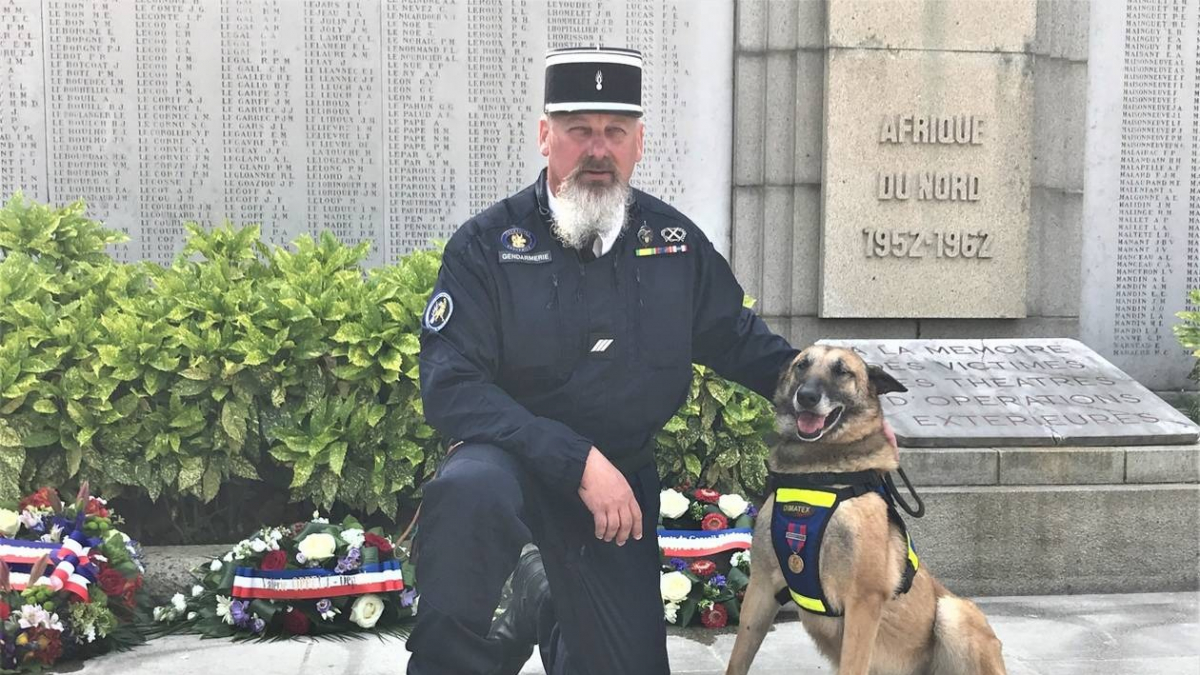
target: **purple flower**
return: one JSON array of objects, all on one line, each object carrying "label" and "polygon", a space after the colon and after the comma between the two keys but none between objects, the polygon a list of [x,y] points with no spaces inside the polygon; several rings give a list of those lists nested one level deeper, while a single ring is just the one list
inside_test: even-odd
[{"label": "purple flower", "polygon": [[265,629],[266,623],[263,619],[255,617],[252,623],[252,628],[253,632],[261,634]]},{"label": "purple flower", "polygon": [[746,514],[752,518],[756,517],[758,513],[758,509],[754,504],[750,504],[747,509]]},{"label": "purple flower", "polygon": [[415,601],[417,594],[416,588],[405,588],[400,594],[400,603],[403,608],[411,607]]},{"label": "purple flower", "polygon": [[240,627],[246,627],[250,621],[250,616],[247,612],[248,602],[244,601],[235,600],[230,603],[230,615],[236,625]]},{"label": "purple flower", "polygon": [[360,565],[360,549],[357,547],[351,547],[345,556],[340,558],[335,568],[335,573],[339,574],[343,574],[351,570],[357,569]]},{"label": "purple flower", "polygon": [[318,613],[325,614],[331,611],[332,607],[332,601],[327,598],[319,600],[316,604],[316,608]]},{"label": "purple flower", "polygon": [[727,582],[725,576],[717,574],[709,579],[708,584],[716,588],[724,588]]},{"label": "purple flower", "polygon": [[670,559],[669,564],[677,571],[683,571],[687,569],[688,565],[686,561],[680,558],[676,557]]}]

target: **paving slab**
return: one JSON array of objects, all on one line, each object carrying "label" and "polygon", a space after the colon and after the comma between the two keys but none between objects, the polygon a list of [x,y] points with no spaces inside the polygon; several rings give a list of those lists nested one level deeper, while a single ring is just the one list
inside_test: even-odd
[{"label": "paving slab", "polygon": [[[1178,593],[994,597],[977,599],[1003,643],[1009,675],[1193,675],[1200,672],[1200,593]],[[344,642],[291,641],[261,644],[199,639],[191,636],[171,636],[129,653],[109,655],[60,672],[77,672],[89,675],[272,675],[400,675],[409,656],[400,640],[374,638]],[[821,657],[792,614],[781,619],[766,638],[752,672],[759,675],[810,675],[836,672]],[[736,638],[733,630],[713,631],[672,629],[669,640],[672,671],[678,675],[720,675]],[[535,656],[522,671],[522,675],[544,674]]]}]

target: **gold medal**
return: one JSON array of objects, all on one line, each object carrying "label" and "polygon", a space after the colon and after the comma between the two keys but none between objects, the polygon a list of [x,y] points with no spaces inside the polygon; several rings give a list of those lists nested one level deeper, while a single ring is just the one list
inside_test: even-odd
[{"label": "gold medal", "polygon": [[804,562],[800,555],[793,553],[788,557],[788,566],[791,571],[796,574],[800,574],[804,568]]}]

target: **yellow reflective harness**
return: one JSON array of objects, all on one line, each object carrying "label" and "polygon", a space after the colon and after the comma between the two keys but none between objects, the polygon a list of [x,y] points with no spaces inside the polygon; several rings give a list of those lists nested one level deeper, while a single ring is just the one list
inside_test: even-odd
[{"label": "yellow reflective harness", "polygon": [[[887,505],[889,519],[898,526],[907,543],[907,560],[901,582],[894,595],[908,592],[920,564],[903,520],[897,510],[894,485],[884,474],[874,470],[847,473],[791,474],[768,473],[768,489],[775,498],[771,520],[772,544],[787,586],[775,596],[781,605],[795,601],[804,610],[823,616],[841,616],[841,610],[831,606],[823,591],[820,580],[820,548],[828,524],[837,508],[843,501],[874,492],[882,497]],[[918,510],[913,510],[901,499],[900,504],[914,517],[923,516],[923,506],[917,496]],[[901,476],[912,490],[906,476]]]}]

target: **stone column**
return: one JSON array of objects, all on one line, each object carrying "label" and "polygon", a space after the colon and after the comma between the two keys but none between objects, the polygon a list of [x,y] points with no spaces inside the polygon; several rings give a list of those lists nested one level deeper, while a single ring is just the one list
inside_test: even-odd
[{"label": "stone column", "polygon": [[[759,301],[758,310],[777,329],[801,345],[823,337],[961,337],[1078,336],[1081,206],[1083,183],[1088,5],[1081,0],[997,2],[738,0],[736,7],[732,259],[738,278]],[[975,147],[890,145],[873,142],[838,155],[841,160],[858,161],[868,190],[883,167],[865,157],[890,149],[913,155],[901,167],[951,171],[959,160],[991,170],[990,206],[936,202],[891,204],[931,213],[922,225],[933,237],[960,224],[962,212],[987,211],[979,220],[992,227],[998,213],[1015,209],[1010,251],[1004,272],[973,282],[976,301],[936,302],[900,313],[895,302],[853,313],[822,306],[822,296],[863,275],[869,262],[900,265],[913,260],[867,260],[864,227],[880,225],[870,213],[859,213],[873,222],[856,224],[863,260],[821,260],[832,251],[822,232],[822,219],[830,219],[830,201],[845,200],[863,210],[883,206],[874,193],[855,197],[842,185],[827,184],[829,134],[856,128],[845,118],[863,110],[850,106],[840,111],[826,82],[839,83],[836,65],[856,57],[888,64],[909,63],[914,80],[894,81],[891,96],[864,97],[869,82],[850,79],[840,95],[857,96],[877,114],[903,90],[914,113],[939,97],[957,97],[961,105],[979,103],[970,94],[977,84],[1018,128],[1016,149],[1011,135]],[[940,277],[923,273],[902,283],[923,286],[913,293],[938,293],[937,288],[961,291],[963,273],[979,271],[981,260],[959,260]],[[1002,71],[1010,73],[1012,98],[1004,99],[969,78],[995,77]],[[879,79],[886,70],[871,64],[861,74]],[[995,192],[1009,180],[1009,193]],[[1018,157],[1021,167],[1004,165]],[[838,223],[854,218],[838,213]]]}]

